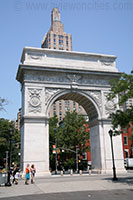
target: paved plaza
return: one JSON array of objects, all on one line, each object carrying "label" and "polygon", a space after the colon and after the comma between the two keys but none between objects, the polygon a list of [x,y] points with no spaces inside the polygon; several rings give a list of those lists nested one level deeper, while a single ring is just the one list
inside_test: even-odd
[{"label": "paved plaza", "polygon": [[[67,193],[69,196],[73,195],[75,196],[72,198],[68,198],[73,200],[76,196],[75,195],[79,193],[79,195],[77,199],[84,199],[79,197],[82,194],[94,195],[99,193],[100,196],[100,191],[104,191],[102,192],[106,194],[108,190],[110,195],[112,190],[112,194],[116,195],[116,193],[121,195],[122,193],[127,194],[127,192],[129,196],[133,195],[133,173],[129,173],[125,175],[119,175],[118,177],[118,181],[112,181],[112,176],[98,175],[72,175],[74,176],[67,175],[63,176],[57,175],[45,178],[36,178],[36,180],[35,184],[33,184],[25,185],[23,179],[20,180],[18,185],[13,185],[10,187],[3,187],[5,186],[0,187],[0,199],[14,199],[22,199],[25,197],[29,197],[25,199],[34,199],[33,197],[35,197],[35,199],[66,199],[65,196],[67,197]],[[59,198],[60,195],[64,197],[63,198]],[[44,194],[46,198],[43,198]],[[94,192],[97,191],[96,193]],[[102,200],[102,195],[101,198]],[[8,197],[13,197],[11,198]]]},{"label": "paved plaza", "polygon": [[89,200],[87,199],[94,200],[119,200],[117,199],[124,200],[132,200],[133,195],[133,191],[129,190],[109,190],[111,191],[106,190],[103,190],[99,191],[79,191],[75,192],[59,193],[38,194],[30,195],[21,196],[11,197],[2,198],[1,200],[36,200]]}]

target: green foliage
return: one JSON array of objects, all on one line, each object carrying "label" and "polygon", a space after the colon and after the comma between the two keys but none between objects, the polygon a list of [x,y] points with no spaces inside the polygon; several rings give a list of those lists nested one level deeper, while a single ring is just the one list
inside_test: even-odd
[{"label": "green foliage", "polygon": [[56,135],[55,137],[55,131],[53,130],[57,128],[58,119],[56,115],[54,117],[50,118],[49,123],[49,139],[51,144],[55,144],[55,139]]},{"label": "green foliage", "polygon": [[[131,136],[129,138],[131,141],[131,146],[133,146],[133,124],[129,125],[131,126]],[[133,153],[131,156],[133,157]]]},{"label": "green foliage", "polygon": [[112,100],[114,98],[118,95],[119,97],[119,104],[122,105],[129,99],[127,98],[133,97],[133,72],[132,70],[131,74],[127,75],[129,74],[123,73],[121,74],[118,79],[114,79],[110,81],[111,89],[111,91],[109,95],[108,96],[108,100]]},{"label": "green foliage", "polygon": [[128,138],[131,140],[131,147],[133,144],[133,131],[131,134],[131,137]]},{"label": "green foliage", "polygon": [[4,106],[7,105],[8,101],[7,103],[7,99],[6,101],[5,99],[0,97],[0,111],[3,110],[4,110]]},{"label": "green foliage", "polygon": [[[50,165],[52,169],[55,168],[55,155],[52,154],[52,145],[56,143],[57,141],[57,147],[58,147],[62,150],[62,149],[66,151],[62,153],[62,151],[61,151],[59,155],[64,167],[67,168],[71,169],[71,167],[73,168],[75,164],[75,160],[76,154],[75,155],[76,150],[76,146],[78,146],[79,150],[78,154],[79,153],[86,152],[90,149],[89,148],[86,144],[89,138],[89,133],[90,132],[86,131],[86,125],[85,127],[86,122],[84,117],[83,116],[79,116],[76,112],[69,113],[71,112],[67,112],[65,117],[58,127],[57,128],[57,124],[58,120],[56,115],[55,117],[50,119]],[[53,129],[56,128],[56,130]]]},{"label": "green foliage", "polygon": [[[119,100],[119,104],[120,106],[124,106],[125,102],[130,98],[133,98],[133,72],[132,70],[131,74],[122,73],[120,77],[117,79],[112,80],[110,81],[111,87],[111,91],[107,98],[109,99],[107,100],[113,100],[118,94]],[[119,125],[123,128],[129,125],[129,123],[133,124],[133,107],[131,106],[130,108],[122,111],[123,110],[117,110],[116,113],[112,113],[110,116],[112,119],[113,128],[116,129]]]},{"label": "green foliage", "polygon": [[116,113],[112,113],[111,115],[112,119],[112,122],[114,129],[118,127],[119,124],[121,128],[124,128],[129,125],[129,122],[133,122],[133,109],[128,109],[124,111],[118,110],[117,109]]},{"label": "green foliage", "polygon": [[59,127],[58,132],[58,144],[65,149],[70,149],[76,151],[76,146],[79,146],[80,148],[80,152],[84,152],[88,151],[88,147],[86,145],[87,140],[88,142],[89,136],[89,132],[86,132],[86,128],[85,126],[86,122],[84,117],[83,116],[79,116],[76,112],[69,113],[71,112],[67,112],[65,117],[62,123],[63,125]]},{"label": "green foliage", "polygon": [[70,159],[66,159],[64,162],[64,167],[66,171],[69,169],[74,169],[75,165],[75,159],[73,158],[68,158]]},{"label": "green foliage", "polygon": [[6,151],[9,151],[9,144],[10,134],[10,130],[13,129],[12,144],[12,156],[11,161],[16,163],[19,164],[20,160],[19,162],[19,157],[18,153],[20,152],[20,132],[19,134],[18,130],[14,129],[14,123],[15,122],[4,119],[1,118],[0,121],[0,166],[4,166],[6,154]]}]

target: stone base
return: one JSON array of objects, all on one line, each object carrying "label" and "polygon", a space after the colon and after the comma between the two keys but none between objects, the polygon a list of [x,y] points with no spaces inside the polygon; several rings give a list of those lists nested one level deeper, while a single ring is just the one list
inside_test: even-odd
[{"label": "stone base", "polygon": [[[46,172],[37,172],[35,175],[35,177],[50,177],[51,175],[50,171]],[[25,178],[25,172],[21,172],[21,175],[19,175],[23,178]]]},{"label": "stone base", "polygon": [[51,175],[50,171],[46,172],[38,172],[36,173],[36,177],[47,177],[51,176]]},{"label": "stone base", "polygon": [[[103,174],[109,175],[113,175],[113,169],[103,170],[105,169],[92,169],[91,172],[93,174],[102,174],[105,175]],[[123,169],[116,169],[116,174],[126,174],[127,172],[125,168],[121,168]]]}]

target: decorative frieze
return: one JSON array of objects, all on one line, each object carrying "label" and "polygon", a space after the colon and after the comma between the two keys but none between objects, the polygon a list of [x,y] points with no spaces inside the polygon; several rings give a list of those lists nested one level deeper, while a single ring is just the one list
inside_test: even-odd
[{"label": "decorative frieze", "polygon": [[86,77],[81,80],[79,80],[80,85],[81,84],[88,85],[105,85],[103,86],[108,85],[109,85],[108,80],[100,79],[91,79],[88,77],[87,79]]},{"label": "decorative frieze", "polygon": [[32,81],[48,83],[50,82],[51,83],[58,83],[71,84],[88,85],[105,86],[109,85],[108,80],[104,79],[90,78],[90,76],[84,75],[86,76],[82,75],[83,76],[76,74],[69,74],[65,75],[63,72],[63,74],[59,74],[46,72],[43,74],[25,74],[24,76],[24,80],[28,81]]}]

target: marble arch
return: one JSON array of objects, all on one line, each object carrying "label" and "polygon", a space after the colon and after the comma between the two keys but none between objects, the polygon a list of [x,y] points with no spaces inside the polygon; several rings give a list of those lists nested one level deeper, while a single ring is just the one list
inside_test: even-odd
[{"label": "marble arch", "polygon": [[[106,95],[107,95],[110,89],[109,80],[110,80],[116,77],[120,74],[117,69],[115,63],[116,57],[111,55],[93,54],[89,53],[64,51],[47,49],[37,48],[25,47],[22,54],[21,63],[19,66],[16,79],[21,83],[22,105],[21,128],[21,169],[24,170],[27,163],[31,164],[34,163],[37,169],[37,175],[40,176],[49,175],[49,119],[49,109],[53,102],[62,99],[70,99],[76,101],[82,105],[86,111],[89,117],[89,123],[91,135],[91,153],[93,170],[103,174],[112,173],[112,163],[110,143],[108,132],[111,127],[111,122],[108,117],[110,113],[115,111],[114,103],[118,101],[115,98],[115,102],[111,101],[107,101]],[[124,173],[124,164],[121,135],[114,138],[114,151],[117,173]]]}]

